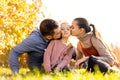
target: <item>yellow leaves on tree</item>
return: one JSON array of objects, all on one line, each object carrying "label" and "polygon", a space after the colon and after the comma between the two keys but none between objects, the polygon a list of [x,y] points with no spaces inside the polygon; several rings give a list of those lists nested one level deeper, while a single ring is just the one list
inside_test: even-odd
[{"label": "yellow leaves on tree", "polygon": [[0,48],[2,49],[0,53],[0,55],[8,55],[9,52],[11,48],[15,46],[17,44],[21,42],[32,30],[36,29],[35,24],[34,26],[34,22],[35,22],[37,18],[36,16],[37,12],[41,7],[42,5],[41,0],[34,0],[32,4],[30,4],[26,3],[26,0],[0,0],[0,33],[3,33],[1,34],[0,35]]}]

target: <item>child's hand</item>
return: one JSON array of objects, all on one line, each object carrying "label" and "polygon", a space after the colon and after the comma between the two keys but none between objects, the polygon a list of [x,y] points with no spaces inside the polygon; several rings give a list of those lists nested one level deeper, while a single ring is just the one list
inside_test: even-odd
[{"label": "child's hand", "polygon": [[53,71],[49,70],[51,71],[46,71],[46,74],[49,74]]},{"label": "child's hand", "polygon": [[54,70],[55,73],[60,71],[60,68],[58,67],[57,66]]},{"label": "child's hand", "polygon": [[71,43],[69,43],[68,46],[68,48],[72,48],[73,47]]},{"label": "child's hand", "polygon": [[74,66],[76,62],[76,60],[72,59],[71,58],[70,65],[70,66]]},{"label": "child's hand", "polygon": [[72,44],[70,42],[67,46],[67,49],[66,54],[70,54],[69,53],[71,49],[72,48],[73,48]]}]

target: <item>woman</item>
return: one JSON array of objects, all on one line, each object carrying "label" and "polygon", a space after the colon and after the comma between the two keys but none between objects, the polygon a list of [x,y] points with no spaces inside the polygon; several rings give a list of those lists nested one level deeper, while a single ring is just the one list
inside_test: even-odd
[{"label": "woman", "polygon": [[[87,62],[88,66],[88,70],[94,71],[94,67],[97,63],[98,67],[99,65],[100,71],[104,72],[108,71],[108,67],[113,65],[114,64],[114,60],[113,58],[102,42],[97,38],[95,33],[95,29],[94,25],[88,23],[88,21],[84,18],[77,18],[73,20],[71,30],[72,35],[77,37],[79,40],[78,44],[77,45],[77,49],[76,58],[77,62],[75,63],[75,67],[79,67],[84,65],[80,65],[84,62]],[[92,28],[89,27],[92,26]],[[105,71],[104,69],[105,67]]]}]

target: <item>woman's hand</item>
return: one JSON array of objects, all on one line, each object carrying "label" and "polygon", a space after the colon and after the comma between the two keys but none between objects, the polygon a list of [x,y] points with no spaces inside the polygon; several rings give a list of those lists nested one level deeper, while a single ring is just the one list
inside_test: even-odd
[{"label": "woman's hand", "polygon": [[75,64],[75,68],[80,68],[81,63],[82,65],[83,59],[84,58],[77,60],[77,62]]},{"label": "woman's hand", "polygon": [[114,62],[114,65],[119,68],[120,68],[120,63],[116,62]]},{"label": "woman's hand", "polygon": [[85,58],[82,58],[78,60],[77,61],[75,64],[75,68],[80,68],[81,64],[89,58],[87,57],[83,57]]}]

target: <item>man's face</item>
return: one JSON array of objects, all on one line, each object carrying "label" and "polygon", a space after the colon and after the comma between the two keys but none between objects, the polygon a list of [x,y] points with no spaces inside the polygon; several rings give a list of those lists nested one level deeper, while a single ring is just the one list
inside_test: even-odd
[{"label": "man's face", "polygon": [[53,39],[59,39],[61,36],[61,31],[59,27],[56,29],[54,29],[54,32]]},{"label": "man's face", "polygon": [[61,32],[60,28],[56,28],[58,29],[54,29],[54,34],[52,35],[48,35],[44,37],[48,40],[52,40],[61,38]]}]

